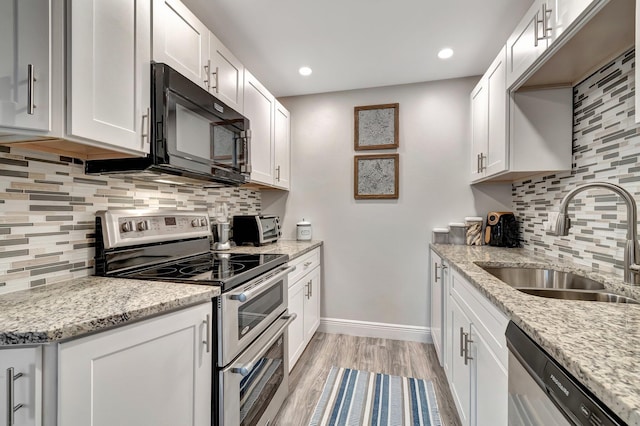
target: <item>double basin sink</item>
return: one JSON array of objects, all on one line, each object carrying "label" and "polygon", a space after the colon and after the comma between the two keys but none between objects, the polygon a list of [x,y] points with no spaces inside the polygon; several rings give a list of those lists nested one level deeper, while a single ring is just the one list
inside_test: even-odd
[{"label": "double basin sink", "polygon": [[560,299],[620,303],[639,304],[638,300],[608,292],[602,283],[568,272],[559,271],[551,269],[544,269],[513,267],[502,267],[480,266],[486,271],[515,289],[524,293],[541,297]]}]

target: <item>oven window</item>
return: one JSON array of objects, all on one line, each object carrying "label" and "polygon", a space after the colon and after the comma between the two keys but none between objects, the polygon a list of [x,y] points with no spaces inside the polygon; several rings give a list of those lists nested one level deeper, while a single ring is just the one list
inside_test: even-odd
[{"label": "oven window", "polygon": [[243,378],[240,383],[240,425],[252,425],[256,424],[268,407],[273,397],[284,379],[284,337],[280,336],[273,345],[269,348],[265,354],[254,366],[248,375]]},{"label": "oven window", "polygon": [[284,282],[281,280],[280,282],[250,301],[241,305],[238,310],[238,339],[241,340],[248,332],[261,323],[263,319],[272,313],[283,303],[283,288]]}]

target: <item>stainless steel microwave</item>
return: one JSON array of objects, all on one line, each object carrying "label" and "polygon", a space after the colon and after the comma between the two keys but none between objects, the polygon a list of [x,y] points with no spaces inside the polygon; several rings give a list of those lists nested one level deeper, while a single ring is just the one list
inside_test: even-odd
[{"label": "stainless steel microwave", "polygon": [[213,184],[203,186],[240,185],[248,181],[251,170],[250,159],[250,133],[249,120],[216,98],[204,89],[165,64],[161,63],[152,63],[150,154],[144,158],[134,158],[87,161],[85,167],[87,174],[125,173],[149,180],[161,182],[207,181]]}]

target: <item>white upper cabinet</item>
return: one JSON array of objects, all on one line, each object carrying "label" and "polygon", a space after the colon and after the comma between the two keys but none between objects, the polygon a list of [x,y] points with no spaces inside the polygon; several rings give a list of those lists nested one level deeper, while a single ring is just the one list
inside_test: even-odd
[{"label": "white upper cabinet", "polygon": [[51,0],[32,0],[30,1],[0,1],[0,71],[0,126],[5,127],[46,132],[50,130],[50,111],[51,53],[50,49],[51,37]]},{"label": "white upper cabinet", "polygon": [[543,12],[547,10],[546,2],[536,0],[526,13],[509,38],[507,42],[507,87],[511,87],[547,48],[548,37],[544,30],[542,23]]},{"label": "white upper cabinet", "polygon": [[244,66],[220,41],[211,31],[209,35],[210,81],[210,92],[229,106],[238,112],[243,113]]},{"label": "white upper cabinet", "polygon": [[290,140],[291,136],[290,123],[290,112],[276,100],[275,104],[274,125],[274,147],[275,157],[274,186],[283,189],[290,190]]},{"label": "white upper cabinet", "polygon": [[273,185],[274,181],[274,130],[273,132],[274,122],[273,116],[275,109],[275,98],[249,71],[245,69],[244,78],[244,115],[250,120],[251,136],[251,181],[268,185]]},{"label": "white upper cabinet", "polygon": [[508,168],[507,111],[508,100],[506,86],[506,48],[503,48],[471,94],[472,142],[471,179],[475,181],[504,171]]},{"label": "white upper cabinet", "polygon": [[72,0],[69,4],[69,17],[70,39],[68,44],[69,66],[67,73],[68,91],[68,135],[74,137],[129,151],[137,155],[149,153],[149,122],[151,17],[150,0],[116,0],[108,1]]},{"label": "white upper cabinet", "polygon": [[180,0],[153,0],[153,60],[167,64],[186,77],[208,90],[211,86],[209,56],[209,30]]},{"label": "white upper cabinet", "polygon": [[595,0],[547,0],[547,6],[548,11],[546,24],[547,34],[551,43],[560,37],[577,19]]}]

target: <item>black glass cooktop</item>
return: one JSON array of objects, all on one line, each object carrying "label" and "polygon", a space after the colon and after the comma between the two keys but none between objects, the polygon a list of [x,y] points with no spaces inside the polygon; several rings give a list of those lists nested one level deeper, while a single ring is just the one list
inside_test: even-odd
[{"label": "black glass cooktop", "polygon": [[205,253],[171,263],[167,263],[126,273],[117,274],[119,277],[126,278],[180,282],[208,285],[217,285],[222,287],[222,291],[226,291],[274,268],[288,262],[288,255],[276,254],[251,254],[229,253]]}]

